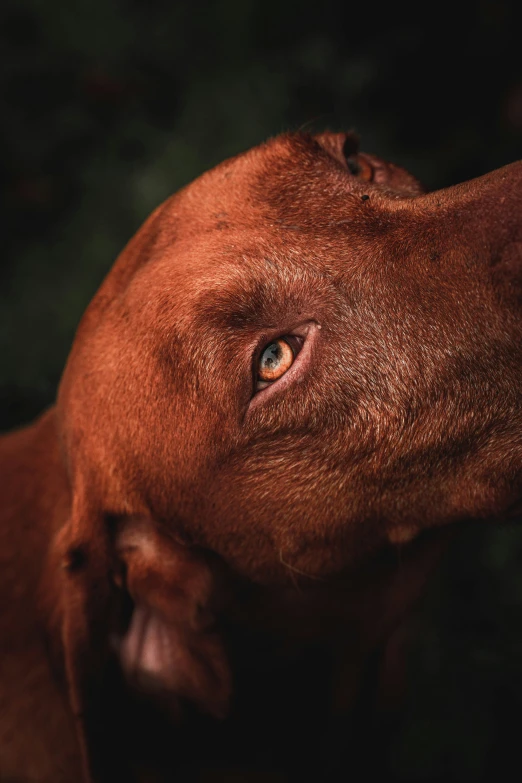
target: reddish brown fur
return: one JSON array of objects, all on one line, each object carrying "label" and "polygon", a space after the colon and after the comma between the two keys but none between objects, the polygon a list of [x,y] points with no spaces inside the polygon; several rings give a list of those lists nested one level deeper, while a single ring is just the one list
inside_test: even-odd
[{"label": "reddish brown fur", "polygon": [[[127,623],[126,599],[160,614],[178,663],[159,680],[173,720],[180,718],[180,698],[216,715],[225,711],[231,682],[225,652],[244,631],[267,634],[286,650],[319,638],[333,644],[344,667],[336,701],[351,704],[364,660],[386,638],[419,593],[444,541],[439,529],[451,522],[503,518],[519,505],[522,485],[521,320],[522,164],[515,164],[463,185],[425,195],[410,174],[370,156],[359,156],[360,177],[349,172],[345,155],[357,162],[354,137],[338,134],[282,136],[215,168],[159,207],[125,249],[83,317],[62,381],[57,405],[35,424],[0,441],[3,488],[1,576],[5,610],[0,620],[5,648],[0,679],[0,777],[34,781],[76,781],[83,762],[86,778],[107,780],[121,775],[121,758],[112,752],[111,722],[126,689],[115,661]],[[305,322],[317,323],[306,371],[280,391],[253,398],[253,357],[261,345]],[[389,545],[405,544],[428,528],[435,531],[405,547],[401,568]],[[129,754],[127,776],[142,770]]]}]

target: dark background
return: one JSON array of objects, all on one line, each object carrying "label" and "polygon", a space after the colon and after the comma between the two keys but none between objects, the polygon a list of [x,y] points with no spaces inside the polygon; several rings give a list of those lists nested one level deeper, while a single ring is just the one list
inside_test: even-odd
[{"label": "dark background", "polygon": [[[392,4],[282,3],[271,0],[221,0],[217,2],[138,2],[130,0],[3,0],[0,9],[0,101],[3,249],[0,273],[0,430],[28,421],[52,400],[80,316],[115,257],[154,206],[211,165],[286,129],[355,129],[362,137],[362,148],[405,166],[432,189],[481,174],[522,157],[522,56],[520,16],[516,4],[494,0],[429,4],[415,13]],[[519,766],[522,701],[522,532],[513,526],[494,530],[476,528],[458,536],[419,612],[421,634],[411,662],[408,707],[393,748],[389,771],[402,780],[490,780]]]}]

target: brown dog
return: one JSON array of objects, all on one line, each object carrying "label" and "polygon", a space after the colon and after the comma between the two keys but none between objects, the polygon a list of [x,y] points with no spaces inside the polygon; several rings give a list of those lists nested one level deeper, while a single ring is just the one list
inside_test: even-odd
[{"label": "brown dog", "polygon": [[419,592],[441,549],[442,527],[457,521],[504,518],[519,507],[522,491],[522,164],[515,164],[463,185],[426,195],[407,172],[361,153],[350,134],[285,135],[217,167],[159,207],[122,253],[82,320],[62,381],[57,405],[31,426],[0,441],[2,488],[1,562],[0,779],[26,781],[168,779],[184,749],[172,727],[191,704],[200,713],[244,715],[278,682],[273,712],[289,717],[288,702],[305,715],[313,683],[312,668],[291,687],[276,667],[322,641],[340,665],[333,706],[344,707],[354,700],[364,662],[383,643]]}]

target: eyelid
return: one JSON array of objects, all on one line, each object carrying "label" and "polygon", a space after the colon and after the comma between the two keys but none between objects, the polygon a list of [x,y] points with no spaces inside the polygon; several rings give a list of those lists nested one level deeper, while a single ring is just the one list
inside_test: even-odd
[{"label": "eyelid", "polygon": [[301,335],[289,333],[284,335],[281,339],[285,340],[290,346],[294,354],[294,360],[296,359],[302,349],[303,346],[306,339],[306,335]]},{"label": "eyelid", "polygon": [[[280,378],[254,393],[248,406],[250,410],[267,401],[274,395],[284,390],[288,386],[301,380],[310,364],[314,345],[321,326],[314,321],[307,321],[282,334],[275,335],[270,339],[286,339],[293,336],[304,338],[300,349],[296,355],[293,363],[287,371]],[[268,343],[266,338],[254,356],[256,364],[261,351]]]}]

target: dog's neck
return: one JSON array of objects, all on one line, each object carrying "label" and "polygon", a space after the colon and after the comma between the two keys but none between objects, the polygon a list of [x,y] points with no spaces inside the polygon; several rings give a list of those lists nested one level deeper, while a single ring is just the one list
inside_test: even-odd
[{"label": "dog's neck", "polygon": [[[11,595],[18,608],[18,613],[24,616],[28,627],[37,622],[41,625],[41,602],[35,607],[35,599],[38,595],[44,571],[50,567],[49,559],[55,538],[69,515],[70,500],[66,472],[60,453],[57,431],[55,409],[51,408],[31,425],[4,437],[0,441],[0,472],[2,476],[2,537],[0,579],[0,588],[4,597]],[[24,590],[20,591],[20,573],[24,573]],[[21,476],[26,478],[23,491]],[[22,628],[22,616],[17,625]],[[54,602],[53,612],[57,609]]]},{"label": "dog's neck", "polygon": [[[65,469],[60,456],[55,414],[52,408],[30,426],[0,439],[0,474],[2,478],[2,517],[0,527],[0,588],[4,609],[0,619],[0,637],[3,641],[2,677],[0,681],[0,740],[8,734],[11,739],[2,743],[1,775],[34,779],[57,779],[65,763],[71,780],[80,780],[79,755],[73,721],[67,705],[66,684],[58,673],[61,668],[61,611],[59,571],[52,555],[54,539],[68,517],[69,495]],[[27,736],[39,737],[39,742],[27,753]],[[55,572],[49,580],[51,569]]]}]

